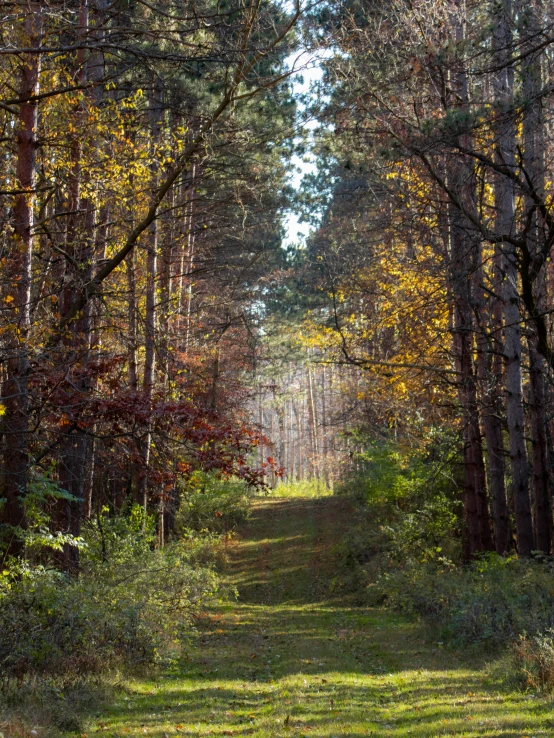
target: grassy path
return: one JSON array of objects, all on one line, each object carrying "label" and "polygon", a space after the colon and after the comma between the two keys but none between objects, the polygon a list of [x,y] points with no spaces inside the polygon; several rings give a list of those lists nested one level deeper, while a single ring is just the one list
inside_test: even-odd
[{"label": "grassy path", "polygon": [[466,660],[424,640],[422,629],[405,619],[383,611],[349,607],[329,590],[335,568],[333,546],[345,529],[349,504],[336,498],[306,499],[266,499],[256,504],[251,519],[230,551],[229,576],[239,591],[239,602],[208,618],[203,625],[201,639],[186,665],[151,681],[137,682],[110,710],[92,723],[86,735],[113,737],[145,735],[167,738],[178,736],[276,736],[326,738],[377,736],[431,738],[435,736],[554,737],[554,714],[550,702],[503,690],[482,664]]}]

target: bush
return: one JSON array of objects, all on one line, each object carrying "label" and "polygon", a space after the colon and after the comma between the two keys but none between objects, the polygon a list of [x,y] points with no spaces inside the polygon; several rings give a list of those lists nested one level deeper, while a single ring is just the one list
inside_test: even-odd
[{"label": "bush", "polygon": [[358,471],[337,488],[337,494],[349,496],[356,504],[351,528],[340,546],[343,565],[340,586],[360,593],[384,572],[412,565],[419,566],[433,562],[440,565],[449,565],[460,560],[460,507],[453,469],[455,458],[451,451],[451,438],[432,433],[429,442],[420,450],[408,449],[397,443],[383,441],[367,443],[366,450],[358,455]]},{"label": "bush", "polygon": [[554,689],[554,630],[550,629],[544,633],[533,636],[521,635],[514,645],[513,650],[513,665],[516,673],[524,687],[543,692],[551,693]]},{"label": "bush", "polygon": [[[66,545],[81,549],[83,542],[82,538],[58,531],[54,533],[51,531],[49,510],[54,505],[61,502],[73,503],[77,501],[72,495],[62,489],[52,478],[52,468],[48,474],[38,469],[31,469],[29,476],[28,485],[26,493],[22,500],[25,511],[26,527],[12,526],[5,523],[0,524],[0,556],[5,552],[7,542],[13,538],[19,539],[25,548],[25,557],[27,561],[44,560],[51,557],[52,552],[61,552]],[[5,500],[0,499],[0,509]]]},{"label": "bush", "polygon": [[233,528],[246,520],[250,507],[252,493],[245,481],[235,478],[223,478],[202,472],[195,472],[182,486],[180,490],[180,504],[176,519],[176,529],[180,532],[188,530],[225,532]]},{"label": "bush", "polygon": [[102,515],[84,531],[81,558],[82,568],[79,578],[73,578],[48,567],[19,564],[3,571],[0,577],[0,672],[6,677],[22,678],[31,675],[50,675],[69,680],[122,666],[154,662],[175,652],[181,640],[191,632],[193,619],[218,594],[219,582],[215,567],[215,541],[213,537],[189,537],[171,544],[161,550],[154,549],[154,522],[136,505],[128,516],[111,518]]},{"label": "bush", "polygon": [[383,604],[422,618],[431,624],[438,639],[462,646],[474,645],[494,649],[516,643],[516,652],[528,662],[527,671],[537,683],[548,681],[550,657],[549,645],[554,625],[554,563],[547,557],[524,560],[488,554],[463,567],[461,560],[461,524],[456,479],[456,456],[451,450],[453,440],[443,433],[431,432],[420,450],[411,450],[391,442],[370,442],[360,455],[357,474],[343,484],[338,492],[358,501],[350,530],[341,545],[343,568],[339,583],[341,588],[350,587],[366,604]]},{"label": "bush", "polygon": [[378,581],[367,589],[371,600],[388,603],[391,607],[422,616],[437,626],[442,640],[448,640],[458,645],[477,645],[495,648],[513,642],[523,633],[537,635],[554,627],[554,571],[551,563],[513,558],[505,559],[495,554],[488,554],[464,568],[431,564],[424,566],[412,566],[382,574]]}]

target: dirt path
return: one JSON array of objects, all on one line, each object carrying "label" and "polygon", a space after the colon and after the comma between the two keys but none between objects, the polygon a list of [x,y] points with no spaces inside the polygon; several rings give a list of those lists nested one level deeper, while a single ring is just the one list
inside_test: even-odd
[{"label": "dirt path", "polygon": [[554,736],[554,717],[551,704],[519,693],[506,691],[484,665],[463,661],[461,655],[443,651],[437,643],[427,642],[419,626],[386,611],[350,607],[340,600],[340,589],[332,587],[337,564],[334,546],[346,529],[349,513],[348,503],[336,498],[314,499],[268,499],[256,503],[250,521],[230,550],[229,576],[240,595],[237,603],[208,618],[191,660],[154,681],[141,681],[86,733],[118,736],[137,734],[169,738],[175,736],[275,736],[331,738],[377,736],[432,738],[436,736],[495,737]]}]

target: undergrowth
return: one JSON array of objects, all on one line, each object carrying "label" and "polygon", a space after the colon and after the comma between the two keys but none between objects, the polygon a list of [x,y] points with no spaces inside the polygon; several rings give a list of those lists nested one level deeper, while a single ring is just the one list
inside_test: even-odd
[{"label": "undergrowth", "polygon": [[435,637],[445,645],[486,650],[493,654],[509,654],[511,676],[533,689],[554,689],[554,563],[550,557],[540,556],[529,559],[485,554],[468,564],[463,564],[461,543],[463,526],[456,477],[456,456],[449,453],[448,439],[437,437],[419,451],[407,450],[394,443],[371,443],[360,457],[358,473],[344,483],[338,491],[358,501],[352,527],[340,546],[342,570],[335,584],[349,591],[361,602],[371,605],[384,605],[422,619],[430,625]]},{"label": "undergrowth", "polygon": [[405,567],[382,573],[374,584],[369,585],[366,592],[369,602],[383,602],[396,609],[421,616],[436,626],[441,639],[459,646],[473,646],[495,650],[515,641],[522,634],[539,634],[554,626],[554,572],[550,563],[512,558],[505,559],[495,554],[488,554],[466,566],[460,567],[439,566],[435,564]]},{"label": "undergrowth", "polygon": [[168,656],[191,629],[194,615],[204,609],[217,593],[219,584],[215,568],[215,541],[208,537],[181,539],[160,550],[151,548],[150,525],[145,531],[133,529],[140,519],[137,515],[128,522],[104,520],[100,535],[98,523],[92,524],[85,533],[80,576],[76,579],[47,566],[16,565],[2,576],[0,594],[0,670],[4,677],[22,679],[30,675],[54,676],[63,683],[115,668],[155,662]]},{"label": "undergrowth", "polygon": [[228,531],[248,514],[249,495],[243,482],[198,475],[183,493],[174,533],[169,543],[159,548],[155,516],[144,512],[137,504],[114,516],[107,507],[84,524],[81,537],[69,543],[79,548],[79,576],[67,574],[56,567],[56,551],[69,542],[56,539],[48,550],[48,521],[40,504],[26,534],[26,557],[20,560],[6,559],[0,573],[0,716],[10,715],[10,735],[17,735],[35,721],[65,730],[77,729],[80,714],[128,675],[182,658],[196,632],[196,622],[211,605],[233,595],[222,583],[220,573]]},{"label": "undergrowth", "polygon": [[180,503],[176,518],[176,533],[193,530],[198,532],[207,530],[219,532],[223,532],[231,530],[246,520],[250,509],[252,491],[244,481],[236,478],[220,478],[204,472],[197,471],[192,474],[180,488]]}]

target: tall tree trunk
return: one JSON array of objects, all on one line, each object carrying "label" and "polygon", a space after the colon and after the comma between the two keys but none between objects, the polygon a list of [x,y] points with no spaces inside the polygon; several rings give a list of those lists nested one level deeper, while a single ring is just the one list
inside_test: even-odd
[{"label": "tall tree trunk", "polygon": [[145,334],[145,356],[143,386],[147,395],[151,398],[154,382],[156,343],[156,292],[157,270],[158,259],[157,256],[157,234],[158,230],[156,221],[150,229],[146,263],[147,278],[146,289]]},{"label": "tall tree trunk", "polygon": [[315,394],[314,381],[312,370],[309,363],[306,368],[307,380],[307,396],[308,424],[312,454],[311,467],[312,474],[318,481],[320,478],[318,433],[317,430],[317,418]]},{"label": "tall tree trunk", "polygon": [[[473,364],[473,328],[471,324],[471,316],[464,301],[457,297],[454,315],[454,350],[459,377],[458,384],[458,395],[463,412],[464,507],[468,539],[468,556],[491,548],[490,531],[490,523],[487,509],[483,509],[486,504],[486,477],[480,428],[476,386]],[[489,530],[485,529],[488,523]]]},{"label": "tall tree trunk", "polygon": [[498,554],[506,554],[511,548],[511,528],[505,481],[504,445],[502,435],[501,401],[500,396],[502,378],[499,365],[496,359],[503,346],[497,334],[499,326],[495,320],[495,313],[501,305],[499,298],[494,296],[489,324],[484,296],[484,280],[482,264],[482,251],[479,245],[473,277],[473,300],[476,324],[476,346],[477,350],[476,367],[482,407],[481,412],[487,447],[490,494],[493,520],[495,547]]},{"label": "tall tree trunk", "polygon": [[[156,217],[149,228],[146,255],[146,296],[145,319],[145,355],[143,379],[144,400],[149,412],[152,404],[155,376],[156,354],[156,332],[157,315],[156,292],[158,273],[158,241],[159,221]],[[162,114],[161,93],[157,84],[153,84],[150,116],[151,134],[151,182],[152,190],[155,191],[158,177],[157,150],[161,134],[161,118]],[[140,488],[140,498],[145,511],[148,506],[149,471],[151,451],[151,426],[149,422],[140,446],[142,461],[142,474]]]},{"label": "tall tree trunk", "polygon": [[[192,164],[191,183],[189,190],[189,196],[190,200],[187,204],[187,211],[186,223],[187,227],[186,236],[186,258],[184,262],[186,270],[186,281],[187,285],[184,306],[184,350],[186,355],[190,351],[192,336],[192,314],[193,292],[193,274],[195,263],[195,244],[194,221],[194,204],[195,182],[197,171],[196,164]],[[180,273],[183,274],[183,268]]]},{"label": "tall tree trunk", "polygon": [[533,474],[533,482],[535,505],[536,549],[548,554],[552,551],[552,516],[551,499],[549,486],[548,449],[546,415],[546,397],[544,381],[545,365],[544,359],[538,352],[534,343],[534,336],[529,336],[530,389],[530,421],[532,444]]},{"label": "tall tree trunk", "polygon": [[137,348],[137,314],[136,291],[135,256],[135,252],[133,251],[126,257],[126,270],[128,294],[128,321],[127,344],[128,366],[128,380],[130,388],[136,393],[138,390],[138,379],[136,354]]},{"label": "tall tree trunk", "polygon": [[[79,316],[67,329],[62,340],[62,356],[67,369],[66,395],[67,395],[65,436],[61,439],[59,457],[59,484],[73,499],[60,500],[58,518],[55,522],[58,529],[73,536],[80,536],[85,497],[85,490],[89,439],[81,418],[91,392],[91,383],[89,363],[92,333],[92,306],[89,301]],[[76,131],[71,140],[71,172],[69,180],[68,208],[69,212],[66,248],[72,259],[74,273],[64,291],[62,302],[62,314],[68,310],[78,295],[91,278],[95,247],[94,242],[95,208],[90,193],[90,173],[83,168],[83,136],[85,132],[86,102],[84,97],[75,112]],[[77,39],[87,38],[89,28],[89,9],[88,0],[80,0]],[[74,572],[78,566],[78,549],[74,546],[66,545],[59,560],[63,568]],[[77,54],[78,81],[84,85],[88,83],[87,59],[84,50],[78,49]]]},{"label": "tall tree trunk", "polygon": [[[537,348],[537,334],[532,330],[528,335],[530,395],[530,427],[532,442],[532,459],[535,514],[536,548],[548,554],[552,548],[552,521],[551,492],[549,480],[545,381],[546,363]],[[527,53],[522,62],[522,88],[525,108],[523,120],[523,166],[528,179],[537,193],[544,199],[545,183],[545,133],[541,99],[542,83],[541,52]],[[532,0],[518,8],[519,42],[526,48],[526,38],[534,45],[541,31],[542,1]],[[544,247],[544,231],[542,218],[531,198],[527,197],[525,201],[525,211],[531,215],[530,227],[527,234],[527,246],[532,260],[537,260]],[[544,312],[546,305],[546,282],[545,265],[543,265],[535,281],[535,299],[538,310]]]},{"label": "tall tree trunk", "polygon": [[[145,356],[143,380],[143,390],[145,402],[149,410],[152,403],[155,373],[156,341],[156,289],[157,267],[157,221],[153,222],[149,232],[149,241],[147,249],[147,273],[145,327]],[[141,442],[142,472],[140,487],[140,499],[145,511],[148,505],[148,483],[151,446],[151,429],[149,423],[144,437]]]},{"label": "tall tree trunk", "polygon": [[[33,215],[37,141],[38,101],[21,102],[16,130],[16,183],[19,193],[14,196],[10,256],[7,267],[7,288],[4,301],[11,313],[10,320],[11,330],[7,338],[7,367],[2,400],[5,410],[4,429],[5,439],[3,459],[4,474],[3,485],[3,521],[14,528],[6,549],[6,555],[19,555],[22,551],[22,541],[15,533],[15,528],[25,528],[25,517],[23,501],[27,486],[29,466],[29,399],[28,395],[30,314],[33,242]],[[23,55],[21,64],[18,96],[24,100],[38,94],[41,58],[40,54]],[[24,23],[23,46],[35,48],[41,45],[42,29],[42,3],[29,1]]]},{"label": "tall tree trunk", "polygon": [[[87,519],[91,517],[93,509],[93,498],[97,468],[96,456],[99,445],[95,439],[96,423],[90,428],[90,434],[87,440],[87,452],[85,478],[83,518]],[[106,255],[108,234],[109,210],[105,206],[100,208],[96,232],[95,255],[95,263],[102,263]],[[97,300],[91,312],[91,355],[100,361],[102,350],[102,335],[99,329],[99,323],[101,312],[100,304]],[[94,373],[91,379],[91,394],[97,390],[98,384],[98,376]]]},{"label": "tall tree trunk", "polygon": [[[160,250],[160,257],[161,265],[159,282],[160,286],[159,313],[159,346],[158,350],[164,387],[168,387],[170,379],[170,366],[171,358],[170,347],[171,343],[170,328],[170,316],[172,308],[173,294],[172,268],[174,255],[175,230],[173,217],[169,216],[162,219],[163,229],[163,238]],[[175,197],[173,190],[168,196],[168,208],[173,208]]]},{"label": "tall tree trunk", "polygon": [[[505,241],[502,246],[504,255],[504,283],[503,288],[505,331],[505,343],[504,347],[506,364],[505,381],[507,418],[512,477],[512,490],[514,505],[518,553],[523,556],[530,555],[534,547],[534,538],[529,485],[529,469],[525,437],[525,423],[522,387],[522,368],[521,322],[517,256],[514,245]],[[501,71],[495,73],[493,81],[496,102],[498,106],[497,141],[496,158],[499,164],[515,170],[515,124],[507,113],[513,103],[513,70],[510,63],[513,45],[512,32],[512,11],[511,0],[502,0],[496,19],[497,23],[493,41],[496,59]],[[498,233],[509,233],[513,232],[515,212],[515,194],[513,184],[509,178],[500,174],[495,177],[494,194],[496,214],[496,229]]]},{"label": "tall tree trunk", "polygon": [[[468,538],[467,553],[471,555],[494,549],[488,501],[486,474],[480,425],[480,417],[477,399],[477,386],[473,359],[475,327],[473,313],[472,274],[480,254],[480,237],[471,224],[467,214],[476,211],[476,195],[475,174],[473,165],[454,156],[447,164],[448,180],[464,210],[457,204],[451,203],[448,210],[448,222],[450,265],[450,280],[454,306],[454,351],[459,372],[458,395],[462,409],[464,429],[464,501]],[[452,85],[456,95],[456,105],[465,113],[469,108],[468,82],[463,60],[458,60],[452,76]],[[457,3],[457,12],[452,16],[453,34],[459,46],[463,49],[464,35],[464,20],[461,14],[461,3]],[[461,147],[466,149],[472,146],[471,131],[465,131],[458,135],[457,140]]]},{"label": "tall tree trunk", "polygon": [[323,465],[323,476],[325,483],[328,488],[331,486],[331,482],[329,464],[328,424],[327,409],[328,407],[327,400],[326,368],[324,364],[321,369],[321,420],[320,424],[321,430],[321,450]]}]

